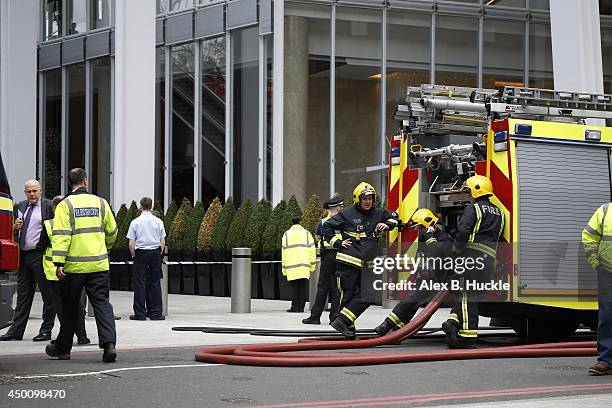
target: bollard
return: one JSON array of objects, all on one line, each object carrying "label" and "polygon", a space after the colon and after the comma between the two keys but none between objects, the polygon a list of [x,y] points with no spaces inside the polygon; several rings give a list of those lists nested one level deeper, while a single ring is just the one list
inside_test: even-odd
[{"label": "bollard", "polygon": [[321,266],[320,258],[317,258],[316,263],[316,267],[314,271],[310,274],[309,283],[309,311],[311,311],[313,306],[316,299],[318,281],[320,272],[320,264]]},{"label": "bollard", "polygon": [[251,313],[251,248],[232,248],[231,290],[231,313]]},{"label": "bollard", "polygon": [[162,302],[162,312],[163,316],[168,316],[168,265],[164,261],[165,258],[167,261],[167,247],[162,256],[162,278],[160,284],[161,284]]}]

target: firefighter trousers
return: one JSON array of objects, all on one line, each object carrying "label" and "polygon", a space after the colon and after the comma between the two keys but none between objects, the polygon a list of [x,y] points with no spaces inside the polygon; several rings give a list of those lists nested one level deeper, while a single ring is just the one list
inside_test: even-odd
[{"label": "firefighter trousers", "polygon": [[340,295],[339,311],[338,318],[345,320],[349,327],[353,326],[355,321],[372,303],[362,301],[361,294],[361,270],[357,268],[346,265],[342,263],[338,263],[336,275],[337,279],[338,288]]}]

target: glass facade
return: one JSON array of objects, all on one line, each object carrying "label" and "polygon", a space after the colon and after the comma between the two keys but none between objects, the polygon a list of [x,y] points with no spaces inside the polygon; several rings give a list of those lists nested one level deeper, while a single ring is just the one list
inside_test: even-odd
[{"label": "glass facade", "polygon": [[67,169],[71,169],[77,167],[85,168],[85,155],[86,109],[86,71],[85,63],[80,63],[66,67],[67,97]]},{"label": "glass facade", "polygon": [[165,69],[166,51],[164,47],[158,47],[156,50],[155,89],[155,179],[154,194],[156,198],[160,199],[164,197],[165,185],[164,181],[165,159],[165,107],[167,102],[166,91],[166,86]]},{"label": "glass facade", "polygon": [[87,32],[87,12],[86,1],[82,0],[67,0],[67,35],[72,35]]},{"label": "glass facade", "polygon": [[111,156],[111,100],[112,96],[111,81],[111,60],[109,56],[91,61],[91,77],[92,85],[90,98],[91,102],[91,169],[90,173],[91,185],[91,191],[95,194],[110,200],[110,188],[111,170],[110,166]]},{"label": "glass facade", "polygon": [[62,36],[62,0],[43,0],[43,27],[42,29],[43,41],[51,40]]},{"label": "glass facade", "polygon": [[484,56],[483,79],[482,83],[484,88],[494,88],[505,85],[512,86],[525,86],[524,79],[524,68],[525,22],[521,22],[507,21],[495,19],[484,19],[483,52]]},{"label": "glass facade", "polygon": [[111,14],[112,0],[91,0],[90,7],[90,29],[97,29],[111,26]]},{"label": "glass facade", "polygon": [[554,84],[552,66],[552,48],[550,28],[550,24],[538,23],[530,22],[529,27],[529,86],[535,88],[554,89]]},{"label": "glass facade", "polygon": [[478,19],[454,16],[439,15],[436,16],[435,83],[443,85],[474,87],[478,86]]},{"label": "glass facade", "polygon": [[42,176],[44,187],[44,193],[46,197],[51,199],[55,196],[61,194],[62,138],[61,134],[62,114],[62,69],[56,69],[45,72],[42,76],[43,84],[43,93],[42,98],[44,105],[42,112],[44,116],[43,128],[44,132],[42,133],[43,141],[44,170]]}]

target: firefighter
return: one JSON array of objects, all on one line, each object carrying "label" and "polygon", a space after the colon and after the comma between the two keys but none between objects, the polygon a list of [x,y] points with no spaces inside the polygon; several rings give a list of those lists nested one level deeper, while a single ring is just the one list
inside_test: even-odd
[{"label": "firefighter", "polygon": [[602,205],[597,209],[582,232],[582,241],[587,260],[592,267],[597,271],[598,287],[598,302],[599,312],[598,317],[597,340],[598,360],[589,369],[589,375],[601,375],[612,374],[612,245],[610,237],[612,237],[612,216],[610,212],[612,208],[612,203]]},{"label": "firefighter", "polygon": [[414,213],[409,221],[411,228],[419,230],[419,245],[418,252],[422,253],[423,264],[414,280],[415,290],[409,291],[406,299],[398,304],[384,321],[374,330],[379,336],[383,336],[392,330],[401,328],[413,318],[419,307],[428,302],[435,293],[430,290],[420,290],[421,283],[428,280],[434,282],[444,282],[446,278],[446,271],[442,269],[442,262],[444,258],[450,255],[452,248],[452,239],[437,223],[439,219],[432,211],[426,208],[421,208]]},{"label": "firefighter", "polygon": [[[337,268],[336,276],[340,297],[339,314],[335,320],[331,323],[332,327],[341,333],[348,339],[355,339],[354,322],[367,308],[371,304],[361,297],[361,270],[369,260],[367,254],[376,246],[378,241],[377,234],[397,227],[399,222],[397,214],[375,206],[376,192],[372,185],[362,181],[353,191],[353,205],[343,210],[323,224],[323,237],[333,247],[339,249],[336,256]],[[338,230],[340,237],[335,236]]]},{"label": "firefighter", "polygon": [[[460,282],[461,292],[453,305],[450,316],[441,326],[446,336],[446,343],[449,348],[474,348],[477,339],[478,317],[478,298],[482,297],[482,292],[475,290],[469,292],[465,290],[466,281],[481,282],[491,277],[494,269],[497,251],[497,244],[503,232],[504,226],[504,216],[500,208],[490,202],[490,197],[494,194],[491,182],[488,178],[480,175],[476,175],[468,178],[464,184],[463,189],[470,194],[473,201],[465,207],[462,215],[459,220],[453,250],[456,259],[455,271]],[[457,273],[458,258],[473,260],[471,268],[466,268],[462,274]]]},{"label": "firefighter", "polygon": [[109,270],[108,251],[115,241],[117,234],[117,226],[111,210],[106,200],[87,192],[88,180],[84,169],[71,169],[68,176],[72,191],[57,207],[52,230],[52,257],[60,283],[60,295],[62,302],[63,319],[59,333],[54,344],[49,344],[45,350],[48,355],[64,360],[70,359],[70,353],[78,317],[79,302],[83,286],[93,307],[98,331],[99,345],[103,350],[103,362],[114,362],[116,358],[116,332],[112,306],[109,301]]}]

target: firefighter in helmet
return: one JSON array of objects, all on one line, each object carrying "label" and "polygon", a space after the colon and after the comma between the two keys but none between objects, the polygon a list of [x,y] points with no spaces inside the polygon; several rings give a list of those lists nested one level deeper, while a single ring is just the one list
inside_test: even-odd
[{"label": "firefighter in helmet", "polygon": [[453,250],[456,261],[460,258],[464,260],[473,259],[472,268],[466,268],[460,275],[457,271],[457,261],[455,265],[456,278],[460,280],[461,291],[454,303],[447,321],[443,323],[442,328],[446,335],[446,343],[449,348],[474,348],[477,339],[478,317],[478,301],[484,294],[478,290],[466,291],[465,283],[470,280],[480,282],[488,280],[492,277],[497,253],[497,244],[503,232],[505,223],[503,212],[489,200],[493,193],[492,183],[488,178],[480,175],[468,177],[462,188],[471,195],[473,201],[465,207],[462,215],[459,220]]},{"label": "firefighter in helmet", "polygon": [[[354,321],[372,304],[361,297],[361,276],[362,268],[367,267],[372,248],[376,247],[378,243],[377,235],[384,232],[397,227],[399,222],[397,213],[375,207],[376,192],[373,186],[365,182],[360,182],[354,190],[353,195],[353,205],[343,210],[323,224],[323,237],[332,247],[339,249],[336,256],[337,268],[336,274],[338,288],[340,292],[339,314],[331,325],[348,339],[355,339]],[[341,237],[336,236],[337,231]]]},{"label": "firefighter in helmet", "polygon": [[419,307],[429,301],[436,292],[420,288],[423,281],[444,282],[448,271],[442,270],[442,260],[451,254],[453,240],[438,223],[439,218],[430,210],[426,208],[421,208],[414,212],[409,221],[410,228],[417,229],[419,233],[419,244],[418,251],[422,256],[423,261],[414,279],[414,290],[409,291],[405,300],[399,303],[382,323],[373,330],[380,336],[383,336],[392,330],[399,329],[408,323],[415,315]]}]

